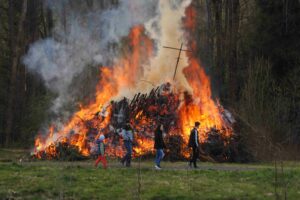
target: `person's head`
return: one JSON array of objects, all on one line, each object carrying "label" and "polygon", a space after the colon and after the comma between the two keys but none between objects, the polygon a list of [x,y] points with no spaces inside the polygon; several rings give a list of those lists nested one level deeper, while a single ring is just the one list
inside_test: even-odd
[{"label": "person's head", "polygon": [[126,129],[127,131],[131,129],[131,126],[130,121],[126,121],[125,127],[125,131]]},{"label": "person's head", "polygon": [[200,127],[200,122],[196,121],[198,122],[195,122],[195,127],[198,128]]},{"label": "person's head", "polygon": [[164,127],[162,123],[158,123],[157,126],[157,128],[155,129],[163,131],[164,129]]},{"label": "person's head", "polygon": [[164,125],[162,124],[161,123],[159,127],[161,131],[164,131]]},{"label": "person's head", "polygon": [[101,134],[99,137],[99,140],[102,141],[105,139],[105,136]]}]

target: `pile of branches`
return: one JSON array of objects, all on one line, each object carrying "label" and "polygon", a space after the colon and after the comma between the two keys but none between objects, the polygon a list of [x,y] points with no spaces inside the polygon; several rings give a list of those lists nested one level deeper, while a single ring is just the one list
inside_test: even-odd
[{"label": "pile of branches", "polygon": [[211,129],[208,134],[207,140],[202,143],[201,145],[200,158],[205,161],[222,162],[248,162],[253,161],[253,157],[252,156],[247,149],[243,139],[240,134],[234,133],[233,134],[233,135],[229,137],[224,137],[221,133],[222,130],[218,130],[215,128],[211,128]]},{"label": "pile of branches", "polygon": [[[152,126],[149,128],[153,129],[153,127],[159,123],[163,125],[168,132],[172,125],[176,125],[177,117],[178,117],[176,112],[178,108],[180,103],[179,98],[175,94],[170,91],[170,85],[171,84],[167,83],[159,87],[152,89],[149,94],[144,94],[140,93],[136,94],[132,100],[124,98],[120,101],[116,102],[112,102],[112,113],[111,120],[110,124],[117,128],[121,128],[125,125],[126,121],[130,121],[134,128],[140,129],[141,126]],[[147,120],[147,124],[143,121]]]},{"label": "pile of branches", "polygon": [[72,145],[65,142],[59,142],[55,144],[52,144],[45,149],[44,151],[40,151],[33,155],[32,158],[33,160],[38,159],[45,160],[49,160],[68,161],[77,161],[84,160],[88,159],[88,157],[81,154],[77,146]]},{"label": "pile of branches", "polygon": [[[178,123],[178,112],[180,104],[179,95],[172,92],[170,83],[166,83],[159,87],[154,88],[147,94],[138,93],[131,99],[124,98],[119,101],[112,101],[110,105],[111,109],[110,116],[105,116],[102,111],[97,112],[94,118],[88,121],[81,119],[88,130],[86,145],[91,145],[95,140],[96,135],[100,132],[105,134],[109,141],[108,147],[114,149],[120,148],[120,139],[117,133],[119,129],[123,128],[129,120],[136,134],[136,138],[144,140],[144,139],[153,140],[154,132],[158,124],[163,124],[167,134],[166,139],[167,150],[166,159],[173,161],[186,159],[183,154],[184,151],[186,156],[189,150],[186,146],[180,132],[181,130]],[[208,134],[207,140],[201,143],[200,156],[202,160],[221,162],[227,161],[240,162],[243,156],[243,145],[239,136],[235,134],[231,137],[226,137],[221,133],[225,130],[219,130],[212,128]],[[37,156],[42,159],[69,160],[81,160],[87,158],[81,155],[77,147],[68,143],[60,142],[53,145],[49,146],[47,150],[43,152],[39,152]],[[106,117],[110,117],[109,126],[102,129],[98,130],[97,124],[101,123]],[[192,96],[185,92],[184,95],[184,103],[187,104],[193,102]],[[152,152],[144,152],[144,154],[149,156]],[[90,148],[91,156],[93,156],[93,150]],[[230,115],[227,120],[230,124]],[[45,153],[50,151],[56,153]]]}]

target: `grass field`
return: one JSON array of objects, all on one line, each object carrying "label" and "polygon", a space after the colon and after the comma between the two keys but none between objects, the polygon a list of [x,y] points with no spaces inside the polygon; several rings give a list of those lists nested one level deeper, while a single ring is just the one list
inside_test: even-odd
[{"label": "grass field", "polygon": [[[165,168],[160,171],[154,171],[152,161],[142,161],[139,168],[139,163],[135,161],[132,168],[123,168],[115,161],[109,161],[110,168],[106,170],[100,168],[94,169],[92,160],[81,162],[66,162],[44,161],[29,162],[21,161],[22,151],[1,150],[0,151],[0,199],[277,199],[284,199],[285,195],[289,199],[300,199],[300,165],[292,162],[284,162],[283,175],[280,169],[275,183],[274,166],[272,163],[258,164],[223,164],[201,163],[200,170],[187,170],[185,162],[165,162],[161,164]],[[276,190],[275,194],[275,185],[277,185]]]}]

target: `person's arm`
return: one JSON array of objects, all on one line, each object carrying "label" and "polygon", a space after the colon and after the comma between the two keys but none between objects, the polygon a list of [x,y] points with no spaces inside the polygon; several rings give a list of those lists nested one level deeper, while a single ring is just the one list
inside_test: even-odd
[{"label": "person's arm", "polygon": [[104,143],[101,143],[100,146],[100,153],[103,157],[105,153],[105,150]]},{"label": "person's arm", "polygon": [[122,129],[120,133],[121,137],[124,139],[126,139],[126,133],[125,129]]},{"label": "person's arm", "polygon": [[164,140],[164,132],[162,132],[161,137],[162,147],[165,148],[166,148],[166,146]]},{"label": "person's arm", "polygon": [[195,142],[197,148],[198,146],[198,132],[199,131],[195,130]]},{"label": "person's arm", "polygon": [[132,130],[130,136],[129,134],[130,140],[132,143],[133,141],[133,132]]}]

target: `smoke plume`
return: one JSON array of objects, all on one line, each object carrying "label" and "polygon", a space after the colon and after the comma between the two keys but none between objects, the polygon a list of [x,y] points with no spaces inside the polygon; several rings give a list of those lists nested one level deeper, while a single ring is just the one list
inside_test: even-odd
[{"label": "smoke plume", "polygon": [[[145,25],[146,33],[155,41],[156,51],[154,57],[148,64],[144,66],[144,73],[141,78],[158,85],[168,80],[172,81],[177,54],[178,52],[162,48],[163,45],[179,47],[183,40],[183,32],[181,26],[181,21],[184,16],[184,9],[189,5],[191,0],[121,0],[114,6],[110,0],[94,1],[54,0],[49,1],[45,4],[52,10],[55,22],[52,32],[52,37],[37,41],[31,45],[29,51],[23,58],[23,62],[29,70],[36,72],[42,77],[47,87],[58,95],[53,104],[51,110],[57,113],[62,112],[62,106],[70,101],[73,97],[67,93],[69,89],[76,90],[71,84],[73,79],[87,67],[97,67],[100,65],[111,65],[118,56],[118,47],[122,38],[128,35],[130,28],[136,25]],[[185,55],[181,59],[175,83],[186,89],[190,89],[184,76],[181,72],[182,68],[187,65],[187,59]],[[152,86],[148,84],[142,83],[130,92],[136,92],[136,90],[148,90]],[[119,96],[126,95],[120,92]]]}]

